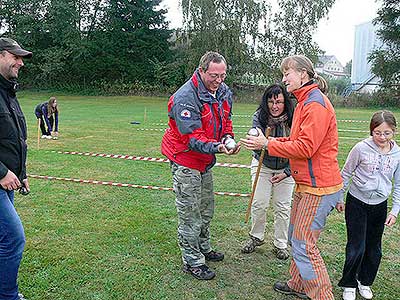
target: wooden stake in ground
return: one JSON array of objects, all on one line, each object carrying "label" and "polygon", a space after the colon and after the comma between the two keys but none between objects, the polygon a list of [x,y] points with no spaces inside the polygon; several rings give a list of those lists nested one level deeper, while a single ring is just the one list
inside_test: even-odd
[{"label": "wooden stake in ground", "polygon": [[[263,147],[261,151],[261,155],[260,156],[256,173],[255,179],[253,183],[252,191],[250,199],[248,203],[248,205],[245,217],[245,223],[248,223],[249,218],[251,210],[251,208],[255,193],[257,186],[258,181],[261,168],[264,156],[265,156],[265,148]],[[267,127],[265,136],[266,136],[267,139],[270,133],[271,129],[270,127],[269,127]]]},{"label": "wooden stake in ground", "polygon": [[41,120],[39,117],[37,120],[37,150],[41,149],[40,148],[40,134],[41,130],[40,129]]},{"label": "wooden stake in ground", "polygon": [[147,109],[145,106],[144,111],[143,123],[145,123],[147,118]]}]

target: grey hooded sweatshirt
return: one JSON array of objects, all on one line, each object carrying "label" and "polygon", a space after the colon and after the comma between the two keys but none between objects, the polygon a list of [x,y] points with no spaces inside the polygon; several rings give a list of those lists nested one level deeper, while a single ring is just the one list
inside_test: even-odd
[{"label": "grey hooded sweatshirt", "polygon": [[341,172],[344,184],[341,194],[341,200],[343,201],[345,191],[349,188],[349,192],[355,197],[366,204],[375,205],[383,202],[388,198],[391,193],[393,188],[392,198],[393,200],[391,214],[397,217],[400,209],[400,147],[392,140],[393,145],[391,150],[385,154],[380,153],[377,145],[373,141],[371,136],[355,145],[348,155],[346,162]]}]

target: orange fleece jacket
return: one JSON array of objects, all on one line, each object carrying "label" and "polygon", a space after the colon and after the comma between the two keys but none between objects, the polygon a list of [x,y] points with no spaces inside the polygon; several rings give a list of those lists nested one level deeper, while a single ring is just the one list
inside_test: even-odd
[{"label": "orange fleece jacket", "polygon": [[318,88],[317,84],[309,84],[293,92],[298,101],[294,114],[290,137],[271,140],[268,144],[268,155],[288,158],[293,176],[297,184],[301,184],[313,187],[330,187],[338,185],[342,183],[339,166],[337,159],[338,149],[338,134],[336,118],[334,108],[329,100]]}]

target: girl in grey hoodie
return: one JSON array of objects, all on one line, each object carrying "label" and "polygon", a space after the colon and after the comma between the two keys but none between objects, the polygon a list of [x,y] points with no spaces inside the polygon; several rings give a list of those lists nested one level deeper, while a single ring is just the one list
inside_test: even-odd
[{"label": "girl in grey hoodie", "polygon": [[[400,209],[400,148],[393,139],[396,128],[396,120],[392,112],[386,111],[378,111],[372,116],[370,124],[370,137],[356,144],[350,152],[341,173],[344,183],[342,191],[342,202],[338,203],[336,207],[339,212],[344,210],[343,197],[347,189],[345,216],[347,231],[346,258],[342,277],[338,285],[344,288],[343,295],[343,300],[356,300],[356,288],[364,299],[372,299],[373,295],[370,287],[374,281],[379,267],[382,255],[381,242],[385,225],[392,226],[395,222]],[[393,189],[391,211],[387,215],[387,200]]]}]

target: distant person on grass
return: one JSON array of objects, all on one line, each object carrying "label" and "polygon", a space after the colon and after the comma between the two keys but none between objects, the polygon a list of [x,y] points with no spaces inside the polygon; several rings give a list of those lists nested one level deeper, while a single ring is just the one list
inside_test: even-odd
[{"label": "distant person on grass", "polygon": [[240,149],[240,143],[230,150],[225,147],[223,140],[234,136],[231,119],[232,107],[232,93],[224,81],[226,77],[227,65],[224,57],[217,52],[207,52],[200,60],[199,66],[191,77],[170,99],[168,103],[168,114],[169,118],[168,127],[162,139],[162,152],[171,162],[174,191],[176,195],[176,206],[178,214],[178,239],[182,254],[183,270],[200,280],[208,280],[215,277],[215,272],[206,265],[205,261],[220,261],[224,260],[224,254],[213,250],[210,244],[210,224],[214,214],[214,198],[212,168],[217,160],[215,154],[221,153],[229,155],[238,153]]},{"label": "distant person on grass", "polygon": [[[58,117],[59,111],[56,97],[51,97],[48,101],[37,105],[35,109],[35,115],[38,120],[40,120],[40,127],[42,134],[41,139],[58,139]],[[47,129],[46,127],[47,124]]]},{"label": "distant person on grass", "polygon": [[295,55],[284,58],[280,66],[283,76],[282,82],[286,85],[287,91],[292,93],[298,101],[294,113],[290,136],[286,138],[266,138],[261,131],[259,137],[249,136],[241,140],[243,145],[251,150],[267,149],[269,155],[289,158],[291,173],[296,183],[291,213],[289,231],[289,238],[292,248],[292,260],[289,271],[291,276],[290,280],[275,283],[274,289],[280,293],[294,295],[303,299],[324,300],[334,300],[331,282],[323,259],[317,245],[319,237],[324,228],[329,214],[339,201],[341,188],[343,184],[337,159],[338,149],[338,134],[336,117],[334,109],[330,101],[325,94],[327,87],[326,81],[315,72],[312,62],[306,57],[302,55]]},{"label": "distant person on grass", "polygon": [[[275,256],[279,259],[285,260],[289,258],[288,245],[288,233],[291,205],[294,183],[287,158],[276,157],[266,154],[263,159],[257,187],[251,209],[251,229],[249,234],[250,238],[242,248],[242,253],[250,253],[254,252],[256,247],[262,245],[264,242],[266,222],[266,210],[271,200],[274,208],[274,236],[273,243]],[[294,106],[285,89],[276,83],[266,88],[259,106],[253,116],[253,127],[261,129],[264,135],[267,127],[271,128],[270,136],[275,137],[289,137],[292,121]],[[259,162],[261,150],[254,150],[251,165],[251,170],[252,180],[254,183]]]},{"label": "distant person on grass", "polygon": [[32,53],[21,48],[14,40],[7,38],[0,38],[0,300],[20,300],[24,299],[22,295],[18,293],[17,277],[25,242],[24,230],[20,219],[14,207],[14,191],[20,189],[23,185],[29,192],[29,186],[26,171],[26,166],[27,146],[26,142],[27,136],[26,121],[16,96],[17,80],[19,69],[24,65],[23,58],[30,58]]},{"label": "distant person on grass", "polygon": [[[396,129],[396,119],[391,111],[377,111],[372,117],[370,123],[370,137],[356,144],[350,152],[342,171],[342,176],[344,183],[342,200],[347,189],[346,205],[342,202],[336,206],[339,211],[345,210],[347,233],[346,258],[342,277],[338,285],[344,288],[343,295],[343,300],[356,300],[356,288],[364,299],[373,299],[373,294],[370,287],[376,278],[382,255],[382,238],[385,226],[392,226],[396,221],[400,208],[400,148],[393,139]],[[387,215],[388,198],[392,192],[393,202],[391,210]]]}]

